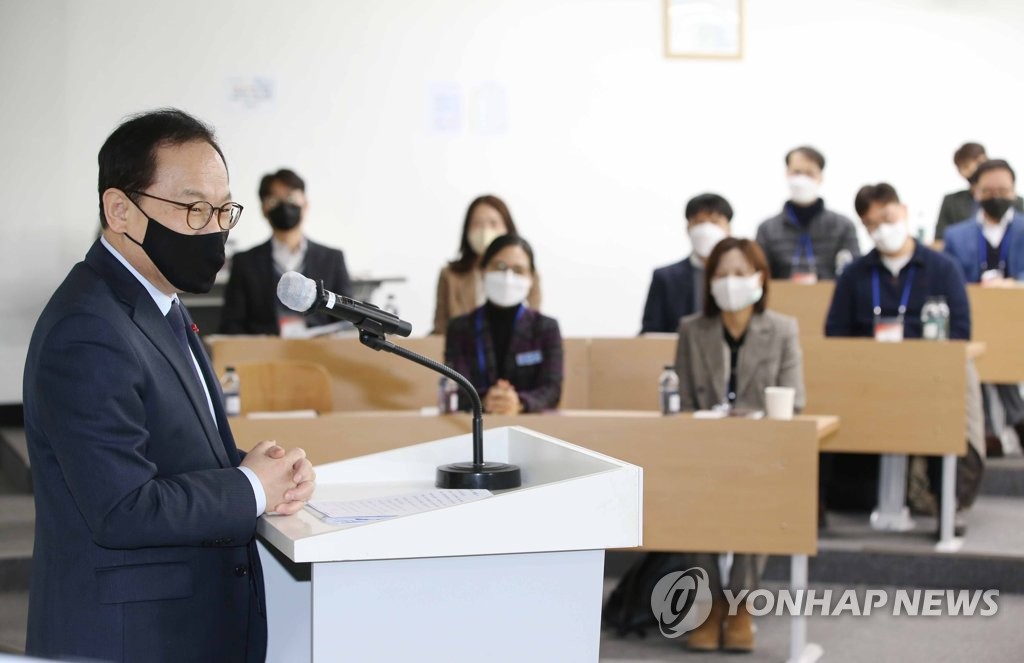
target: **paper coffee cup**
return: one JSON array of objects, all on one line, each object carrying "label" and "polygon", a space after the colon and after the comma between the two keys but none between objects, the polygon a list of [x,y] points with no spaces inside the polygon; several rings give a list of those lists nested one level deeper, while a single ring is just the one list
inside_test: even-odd
[{"label": "paper coffee cup", "polygon": [[782,420],[789,420],[793,418],[794,412],[795,389],[791,387],[767,387],[765,390],[765,407],[767,418]]}]

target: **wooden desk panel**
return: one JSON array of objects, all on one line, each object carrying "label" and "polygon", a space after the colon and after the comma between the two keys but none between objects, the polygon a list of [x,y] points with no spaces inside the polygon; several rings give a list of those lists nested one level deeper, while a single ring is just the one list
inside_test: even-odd
[{"label": "wooden desk panel", "polygon": [[962,341],[939,342],[907,341],[898,344],[877,342],[872,339],[832,339],[805,337],[801,339],[804,356],[805,378],[808,401],[805,412],[809,414],[836,414],[842,422],[841,432],[823,443],[822,450],[867,453],[902,453],[932,455],[966,453],[966,361],[974,346]]},{"label": "wooden desk panel", "polygon": [[1004,383],[1024,382],[1024,288],[987,288],[973,284],[968,286],[972,318],[972,338],[985,343],[986,350],[976,363],[981,382]]},{"label": "wooden desk panel", "polygon": [[[689,416],[663,417],[655,413],[566,411],[560,414],[484,418],[486,428],[520,425],[644,467],[644,549],[649,550],[731,551],[782,554],[815,554],[817,542],[817,448],[820,440],[836,432],[836,418],[800,418],[791,422],[741,420],[696,420]],[[314,419],[237,419],[231,425],[241,447],[246,448],[265,438],[277,439],[287,446],[302,445],[315,465],[470,432],[470,419],[467,415],[433,416],[396,412],[388,413],[337,413]],[[472,451],[468,443],[465,457],[451,460],[469,460]]]},{"label": "wooden desk panel", "polygon": [[[286,340],[274,337],[214,337],[209,340],[215,370],[220,376],[225,366],[245,361],[294,360],[310,361],[324,366],[331,377],[334,411],[409,410],[436,405],[439,376],[409,361],[385,352],[377,352],[363,345],[355,338],[299,340]],[[424,338],[396,339],[397,344],[439,361],[443,360],[443,337],[429,336]]]},{"label": "wooden desk panel", "polygon": [[824,337],[825,323],[834,288],[834,281],[824,281],[811,285],[797,284],[787,280],[772,280],[769,287],[768,307],[777,312],[794,317],[798,320],[800,336]]},{"label": "wooden desk panel", "polygon": [[658,379],[665,365],[674,363],[677,343],[677,334],[652,334],[637,338],[615,339],[609,338],[591,339],[589,356],[590,368],[589,403],[588,410],[622,410],[659,411]]},{"label": "wooden desk panel", "polygon": [[[1024,287],[1006,288],[986,288],[976,284],[968,284],[967,289],[970,302],[972,323],[972,340],[985,344],[985,353],[977,359],[977,368],[981,382],[1006,383],[1024,382],[1024,293]],[[825,322],[834,287],[833,282],[822,282],[812,285],[800,285],[785,281],[772,281],[769,304],[773,310],[798,318],[801,337],[823,337]]]},{"label": "wooden desk panel", "polygon": [[559,407],[565,409],[588,409],[590,382],[589,352],[591,340],[587,338],[564,338],[563,342],[564,356],[564,376],[562,394]]},{"label": "wooden desk panel", "polygon": [[[333,410],[338,411],[410,410],[436,405],[439,376],[425,368],[386,352],[377,352],[363,345],[355,338],[299,340],[285,340],[274,337],[240,337],[216,336],[209,339],[215,371],[220,375],[226,366],[249,361],[296,360],[310,361],[324,366],[331,377]],[[569,338],[563,340],[564,356],[564,381],[560,408],[586,409],[589,396],[589,338]],[[392,342],[438,361],[443,361],[444,336],[430,336],[422,338],[402,339],[392,338]]]}]

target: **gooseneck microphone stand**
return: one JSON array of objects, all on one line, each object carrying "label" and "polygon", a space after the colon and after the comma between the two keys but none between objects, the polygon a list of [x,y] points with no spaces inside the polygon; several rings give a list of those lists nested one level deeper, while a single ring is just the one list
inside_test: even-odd
[{"label": "gooseneck microphone stand", "polygon": [[479,489],[498,490],[516,488],[521,485],[521,473],[518,466],[504,463],[485,462],[483,456],[483,436],[482,403],[478,392],[467,378],[449,367],[393,343],[387,340],[382,325],[374,320],[366,319],[358,324],[360,342],[373,350],[392,353],[439,373],[457,383],[470,398],[473,412],[472,426],[473,456],[472,462],[455,463],[439,466],[436,475],[437,488],[462,489]]}]

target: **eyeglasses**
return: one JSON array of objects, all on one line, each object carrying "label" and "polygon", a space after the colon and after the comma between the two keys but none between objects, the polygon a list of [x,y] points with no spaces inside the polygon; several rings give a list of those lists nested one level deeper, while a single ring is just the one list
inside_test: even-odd
[{"label": "eyeglasses", "polygon": [[127,190],[126,193],[143,196],[171,204],[186,210],[186,223],[192,230],[200,230],[205,228],[216,213],[219,227],[225,231],[232,229],[238,223],[244,206],[234,202],[227,203],[218,208],[206,201],[199,201],[191,203],[184,203],[155,196],[141,191]]},{"label": "eyeglasses", "polygon": [[520,265],[510,265],[500,260],[496,261],[487,268],[487,271],[492,272],[497,272],[510,271],[518,275],[523,276],[529,275],[529,267]]}]

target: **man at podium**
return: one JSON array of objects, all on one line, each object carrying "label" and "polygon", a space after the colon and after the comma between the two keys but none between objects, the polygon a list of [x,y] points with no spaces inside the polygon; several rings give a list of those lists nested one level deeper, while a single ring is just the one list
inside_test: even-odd
[{"label": "man at podium", "polygon": [[243,208],[231,200],[225,160],[210,128],[180,110],[166,109],[131,117],[111,134],[99,152],[99,190],[102,234],[53,295],[36,324],[26,360],[24,380],[25,429],[30,456],[37,516],[26,651],[44,658],[132,661],[263,661],[266,647],[266,612],[261,568],[254,539],[257,518],[267,510],[293,514],[313,492],[314,471],[300,448],[287,451],[267,440],[245,455],[236,448],[210,362],[178,292],[207,293],[223,263],[227,233],[238,221]]}]

